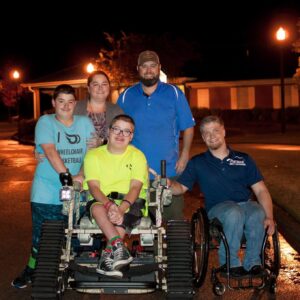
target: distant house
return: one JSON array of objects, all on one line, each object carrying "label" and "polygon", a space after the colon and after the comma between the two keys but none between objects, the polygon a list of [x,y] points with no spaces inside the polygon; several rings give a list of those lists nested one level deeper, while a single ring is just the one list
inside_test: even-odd
[{"label": "distant house", "polygon": [[[184,91],[189,101],[191,108],[226,109],[232,110],[260,108],[270,108],[277,109],[281,108],[280,87],[280,79],[274,79],[247,80],[237,81],[223,81],[201,82],[195,82],[196,78],[186,77],[168,78],[168,82],[175,84]],[[52,95],[53,89],[60,84],[69,84],[76,88],[76,95],[77,99],[85,99],[87,95],[86,83],[88,75],[81,64],[60,71],[38,79],[31,82],[22,84],[22,86],[27,88],[33,93],[34,111],[34,118],[37,119],[41,113],[41,94],[47,94]],[[300,99],[298,86],[292,78],[287,78],[285,81],[285,107],[299,107]],[[118,95],[122,91],[113,86],[112,91],[112,101],[116,102]]]},{"label": "distant house", "polygon": [[[262,79],[258,80],[231,81],[199,82],[187,82],[185,85],[186,92],[191,108],[201,108],[234,110],[241,109],[266,108],[270,108],[277,109],[281,108],[280,85],[280,79]],[[285,79],[285,107],[299,107],[299,103],[300,103],[298,86],[292,78]]]},{"label": "distant house", "polygon": [[57,86],[61,84],[69,84],[76,88],[76,97],[79,99],[84,99],[86,96],[86,85],[87,75],[82,65],[81,64],[68,68],[64,69],[60,71],[37,79],[31,82],[22,84],[22,87],[27,88],[33,93],[33,115],[36,120],[41,114],[41,94],[47,94],[52,95],[53,89]]},{"label": "distant house", "polygon": [[[82,64],[80,64],[48,75],[28,83],[23,83],[21,87],[28,88],[33,94],[33,108],[34,110],[33,115],[36,120],[41,114],[41,96],[44,94],[52,95],[53,90],[57,86],[61,84],[70,84],[75,88],[76,92],[76,98],[80,100],[87,98],[87,79],[88,75]],[[176,77],[178,78],[168,79],[168,82],[175,84],[182,90],[185,90],[184,84],[189,81],[194,80],[196,78],[184,77]],[[119,90],[112,85],[111,97],[111,101],[115,103],[116,102],[120,92],[125,89],[123,88]]]}]

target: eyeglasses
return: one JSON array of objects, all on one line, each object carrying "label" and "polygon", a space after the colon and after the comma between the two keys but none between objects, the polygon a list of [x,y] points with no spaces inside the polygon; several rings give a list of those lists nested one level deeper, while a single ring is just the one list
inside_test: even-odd
[{"label": "eyeglasses", "polygon": [[132,133],[133,132],[128,129],[125,129],[121,130],[120,128],[116,127],[112,127],[110,128],[115,135],[120,135],[122,133],[123,136],[125,137],[129,137]]}]

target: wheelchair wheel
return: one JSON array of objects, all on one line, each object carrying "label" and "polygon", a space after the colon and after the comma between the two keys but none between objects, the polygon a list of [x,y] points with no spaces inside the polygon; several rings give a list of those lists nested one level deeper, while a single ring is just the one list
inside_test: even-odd
[{"label": "wheelchair wheel", "polygon": [[199,208],[193,215],[192,220],[192,228],[193,254],[193,272],[194,284],[197,288],[201,287],[205,279],[207,271],[209,254],[209,223],[206,212],[203,208]]},{"label": "wheelchair wheel", "polygon": [[269,273],[271,278],[275,278],[275,281],[279,273],[281,261],[280,258],[280,245],[278,233],[276,225],[274,234],[272,236],[268,236],[264,246],[264,261],[263,263],[265,268]]},{"label": "wheelchair wheel", "polygon": [[65,288],[65,282],[64,273],[59,271],[60,260],[65,239],[64,234],[64,230],[65,226],[63,221],[56,221],[48,220],[42,226],[41,237],[37,259],[36,268],[34,274],[32,289],[32,299],[61,299]]},{"label": "wheelchair wheel", "polygon": [[216,296],[221,296],[225,293],[226,289],[225,284],[224,284],[220,282],[215,282],[217,283],[213,284],[213,291]]},{"label": "wheelchair wheel", "polygon": [[193,299],[194,292],[193,289],[192,260],[193,255],[192,250],[191,230],[189,222],[182,220],[178,220],[174,221],[169,221],[167,224],[167,228],[166,232],[167,236],[167,299]]},{"label": "wheelchair wheel", "polygon": [[271,277],[269,281],[269,291],[271,294],[275,294],[276,292],[277,283],[276,282],[276,278],[275,276],[271,276]]}]

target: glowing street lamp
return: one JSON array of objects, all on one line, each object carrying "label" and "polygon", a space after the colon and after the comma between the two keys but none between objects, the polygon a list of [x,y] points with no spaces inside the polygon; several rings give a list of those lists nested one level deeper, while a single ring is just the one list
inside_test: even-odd
[{"label": "glowing street lamp", "polygon": [[18,120],[17,118],[18,130],[18,140],[20,144],[20,101],[18,93],[18,87],[19,81],[21,77],[21,75],[19,71],[15,69],[15,70],[12,71],[11,76],[12,78],[15,82],[15,93],[17,108]]},{"label": "glowing street lamp", "polygon": [[276,38],[279,43],[280,55],[280,83],[281,89],[280,87],[281,93],[281,132],[285,134],[286,128],[285,107],[285,92],[284,73],[284,48],[285,42],[287,38],[287,31],[282,27],[280,27],[276,32]]},{"label": "glowing street lamp", "polygon": [[14,70],[12,73],[13,80],[14,78],[16,81],[20,79],[20,72],[18,70]]},{"label": "glowing street lamp", "polygon": [[282,41],[286,40],[287,36],[287,34],[286,30],[282,27],[280,27],[276,32],[276,38],[278,41]]},{"label": "glowing street lamp", "polygon": [[92,63],[89,63],[86,68],[87,73],[91,73],[95,71],[95,67],[94,66]]}]

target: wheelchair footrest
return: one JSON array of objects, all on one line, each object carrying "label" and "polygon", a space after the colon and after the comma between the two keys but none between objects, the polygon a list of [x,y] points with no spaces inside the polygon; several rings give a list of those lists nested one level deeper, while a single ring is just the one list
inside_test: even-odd
[{"label": "wheelchair footrest", "polygon": [[[136,276],[140,276],[146,274],[157,271],[159,268],[159,264],[157,263],[151,263],[153,264],[148,264],[135,266],[131,266],[126,270],[123,271],[123,278],[127,278]],[[71,262],[69,266],[69,269],[73,271],[79,272],[86,275],[99,277],[112,278],[108,276],[107,276],[97,273],[95,268],[85,266],[81,266],[75,263],[76,262]]]},{"label": "wheelchair footrest", "polygon": [[[242,279],[257,278],[264,278],[265,276],[264,274],[258,275],[251,275],[247,274],[242,276],[236,277],[237,276],[232,276],[229,274],[230,279],[234,279],[238,280]],[[221,277],[226,278],[227,278],[227,273],[223,272],[221,272],[219,273]]]}]

